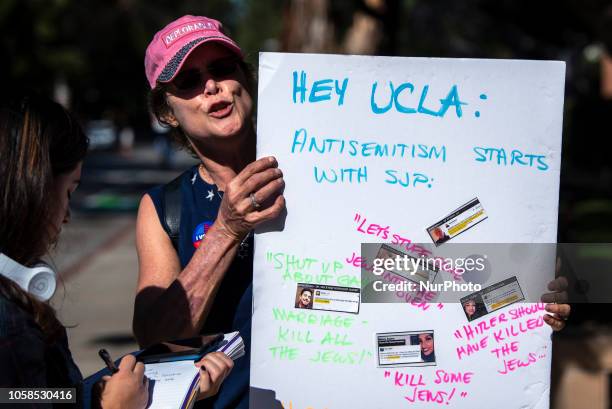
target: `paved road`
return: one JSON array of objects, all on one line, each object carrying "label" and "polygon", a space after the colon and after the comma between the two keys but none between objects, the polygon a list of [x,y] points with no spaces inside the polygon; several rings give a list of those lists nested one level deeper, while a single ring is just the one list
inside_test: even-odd
[{"label": "paved road", "polygon": [[62,322],[67,328],[72,353],[85,377],[101,368],[102,363],[97,354],[98,350],[103,347],[108,349],[113,356],[121,355],[138,348],[131,335],[132,306],[137,275],[137,259],[135,251],[135,224],[133,215],[108,215],[91,220],[87,217],[77,216],[71,225],[65,229],[63,240],[58,247],[56,259],[59,271],[66,273],[64,282],[52,300]]}]

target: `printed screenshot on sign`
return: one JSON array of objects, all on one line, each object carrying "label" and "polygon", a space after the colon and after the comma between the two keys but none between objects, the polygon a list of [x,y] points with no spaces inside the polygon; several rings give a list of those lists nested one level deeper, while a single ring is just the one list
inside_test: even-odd
[{"label": "printed screenshot on sign", "polygon": [[414,331],[376,334],[378,367],[423,366],[427,366],[436,365],[434,334],[434,330],[426,330],[422,331]]},{"label": "printed screenshot on sign", "polygon": [[299,283],[297,287],[295,298],[295,308],[328,311],[344,312],[358,314],[360,303],[360,288],[343,287],[324,285]]},{"label": "printed screenshot on sign", "polygon": [[485,288],[475,293],[465,297],[460,300],[468,321],[471,321],[498,310],[514,303],[525,300],[523,293],[516,277],[512,277]]},{"label": "printed screenshot on sign", "polygon": [[427,232],[436,246],[440,245],[466,231],[487,218],[486,214],[483,207],[478,198],[475,198],[457,209],[450,214],[431,226],[427,228]]}]

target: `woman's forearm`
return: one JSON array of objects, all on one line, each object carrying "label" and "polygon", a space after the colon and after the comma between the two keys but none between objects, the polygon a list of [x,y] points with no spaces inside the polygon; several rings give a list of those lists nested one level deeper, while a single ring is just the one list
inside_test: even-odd
[{"label": "woman's forearm", "polygon": [[139,343],[143,347],[158,342],[189,337],[197,335],[206,320],[214,302],[219,287],[237,252],[239,242],[229,236],[218,226],[213,224],[203,239],[200,246],[188,264],[170,284],[167,288],[151,287],[142,289],[136,297],[134,327],[134,332]]}]

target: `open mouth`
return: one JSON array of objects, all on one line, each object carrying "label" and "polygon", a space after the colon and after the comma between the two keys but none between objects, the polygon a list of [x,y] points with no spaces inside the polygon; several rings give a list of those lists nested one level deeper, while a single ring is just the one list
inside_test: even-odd
[{"label": "open mouth", "polygon": [[222,118],[230,114],[233,108],[233,104],[231,102],[222,101],[214,103],[210,106],[209,111],[209,115],[215,118]]}]

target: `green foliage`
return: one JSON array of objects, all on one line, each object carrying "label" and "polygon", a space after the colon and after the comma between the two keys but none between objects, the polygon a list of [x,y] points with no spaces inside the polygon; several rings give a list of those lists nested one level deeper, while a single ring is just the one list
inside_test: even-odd
[{"label": "green foliage", "polygon": [[257,63],[258,52],[263,51],[279,51],[274,48],[278,41],[282,27],[283,22],[282,17],[283,6],[286,2],[282,0],[253,0],[247,1],[234,2],[240,7],[241,20],[235,31],[235,39],[241,47],[246,55],[249,62],[253,64]]},{"label": "green foliage", "polygon": [[0,5],[0,26],[3,34],[0,38],[0,50],[10,63],[2,65],[0,74],[9,84],[37,89],[51,94],[55,83],[60,78],[66,80],[72,92],[72,108],[89,118],[109,116],[117,120],[147,124],[147,118],[145,97],[148,87],[144,74],[144,51],[153,34],[171,21],[185,14],[206,15],[222,22],[248,55],[256,55],[266,41],[277,37],[282,23],[281,14],[283,0],[186,0],[180,1],[150,0],[1,0]]}]

